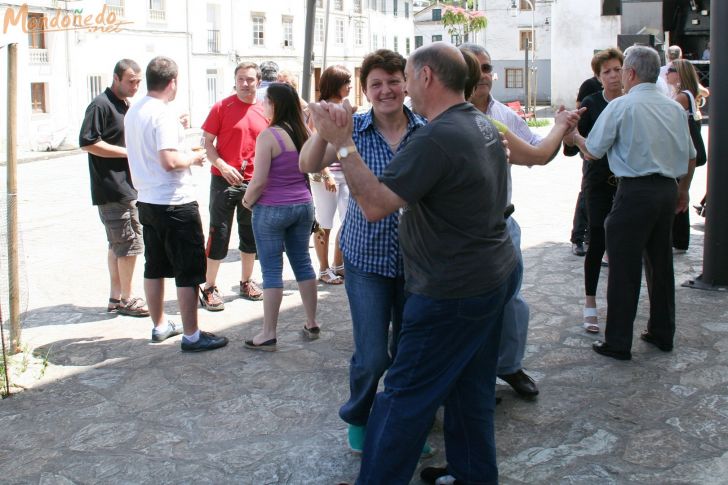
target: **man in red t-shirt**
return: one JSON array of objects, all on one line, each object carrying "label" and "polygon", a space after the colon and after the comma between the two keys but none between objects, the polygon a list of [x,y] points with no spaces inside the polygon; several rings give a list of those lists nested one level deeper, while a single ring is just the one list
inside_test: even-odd
[{"label": "man in red t-shirt", "polygon": [[240,283],[240,296],[252,300],[262,300],[262,290],[251,278],[253,270],[256,250],[251,221],[251,212],[242,206],[242,191],[236,189],[250,182],[253,174],[256,141],[258,134],[269,126],[260,103],[256,104],[256,90],[261,78],[261,71],[255,63],[240,63],[235,70],[235,94],[215,104],[202,126],[208,158],[212,163],[209,209],[210,213],[210,227],[206,249],[207,259],[206,284],[201,288],[200,302],[208,311],[220,311],[224,309],[224,303],[216,286],[216,279],[220,264],[227,254],[233,217],[237,209],[237,219],[242,268],[242,275]]}]

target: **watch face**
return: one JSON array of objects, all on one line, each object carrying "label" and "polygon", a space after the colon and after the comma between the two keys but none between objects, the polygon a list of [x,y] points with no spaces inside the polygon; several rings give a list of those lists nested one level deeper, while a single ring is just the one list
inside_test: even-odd
[{"label": "watch face", "polygon": [[344,158],[348,156],[349,155],[349,151],[347,147],[341,147],[338,151],[339,158]]}]

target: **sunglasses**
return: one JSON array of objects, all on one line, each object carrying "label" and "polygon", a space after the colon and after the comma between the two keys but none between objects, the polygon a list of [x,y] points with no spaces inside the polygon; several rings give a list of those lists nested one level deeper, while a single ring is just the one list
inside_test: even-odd
[{"label": "sunglasses", "polygon": [[677,69],[673,67],[669,67],[666,72],[677,73]]},{"label": "sunglasses", "polygon": [[485,64],[485,63],[480,65],[481,71],[483,73],[488,74],[492,73],[493,69],[493,66],[490,64]]}]

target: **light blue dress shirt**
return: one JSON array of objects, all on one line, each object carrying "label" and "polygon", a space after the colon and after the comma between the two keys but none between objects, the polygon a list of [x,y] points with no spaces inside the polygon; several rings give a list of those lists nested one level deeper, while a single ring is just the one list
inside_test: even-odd
[{"label": "light blue dress shirt", "polygon": [[610,102],[597,120],[586,141],[586,148],[595,158],[600,158],[607,154],[611,171],[618,177],[639,177],[654,174],[659,174],[672,178],[679,178],[687,173],[689,159],[695,158],[696,152],[690,137],[686,112],[680,104],[660,93],[654,83],[641,83],[631,88],[627,94]]}]

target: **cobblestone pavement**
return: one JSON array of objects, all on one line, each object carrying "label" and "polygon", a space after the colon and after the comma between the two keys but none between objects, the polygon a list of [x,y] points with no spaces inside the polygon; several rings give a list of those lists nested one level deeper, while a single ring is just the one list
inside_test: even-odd
[{"label": "cobblestone pavement", "polygon": [[[225,311],[213,314],[201,310],[201,327],[231,337],[228,348],[192,356],[179,352],[179,337],[158,345],[149,344],[150,320],[106,314],[107,283],[104,234],[88,194],[88,178],[85,156],[77,155],[23,164],[19,168],[19,201],[23,260],[24,342],[49,364],[42,378],[27,383],[31,388],[0,403],[0,482],[7,483],[71,484],[98,483],[330,484],[355,480],[360,460],[346,449],[345,426],[336,413],[347,394],[347,367],[352,348],[349,314],[344,287],[320,286],[319,319],[323,329],[320,341],[308,342],[299,335],[304,315],[289,268],[279,328],[280,351],[259,354],[242,348],[243,339],[255,333],[262,322],[262,304],[236,298],[240,262],[234,249],[222,266],[219,281],[226,303]],[[574,202],[579,186],[580,161],[560,157],[545,168],[514,168],[516,217],[522,227],[525,264],[524,294],[532,309],[525,366],[542,390],[536,401],[520,400],[506,385],[498,385],[497,442],[502,484],[725,484],[728,473],[728,296],[678,287],[676,292],[678,328],[674,352],[662,353],[635,338],[632,362],[619,362],[595,354],[589,347],[594,339],[581,329],[582,259],[571,255],[568,241]],[[675,256],[677,284],[702,272],[703,220],[694,216],[690,252]],[[440,451],[421,465],[444,463],[441,419],[436,420],[430,439]],[[644,287],[635,327],[635,336],[644,328],[648,312]],[[200,204],[206,220],[207,173],[199,171]],[[699,200],[705,186],[705,169],[699,170],[693,187],[692,200]],[[168,311],[177,320],[174,289],[169,281],[166,296]],[[142,292],[141,261],[134,279],[137,292]],[[599,303],[603,306],[607,280],[602,274]]]}]

